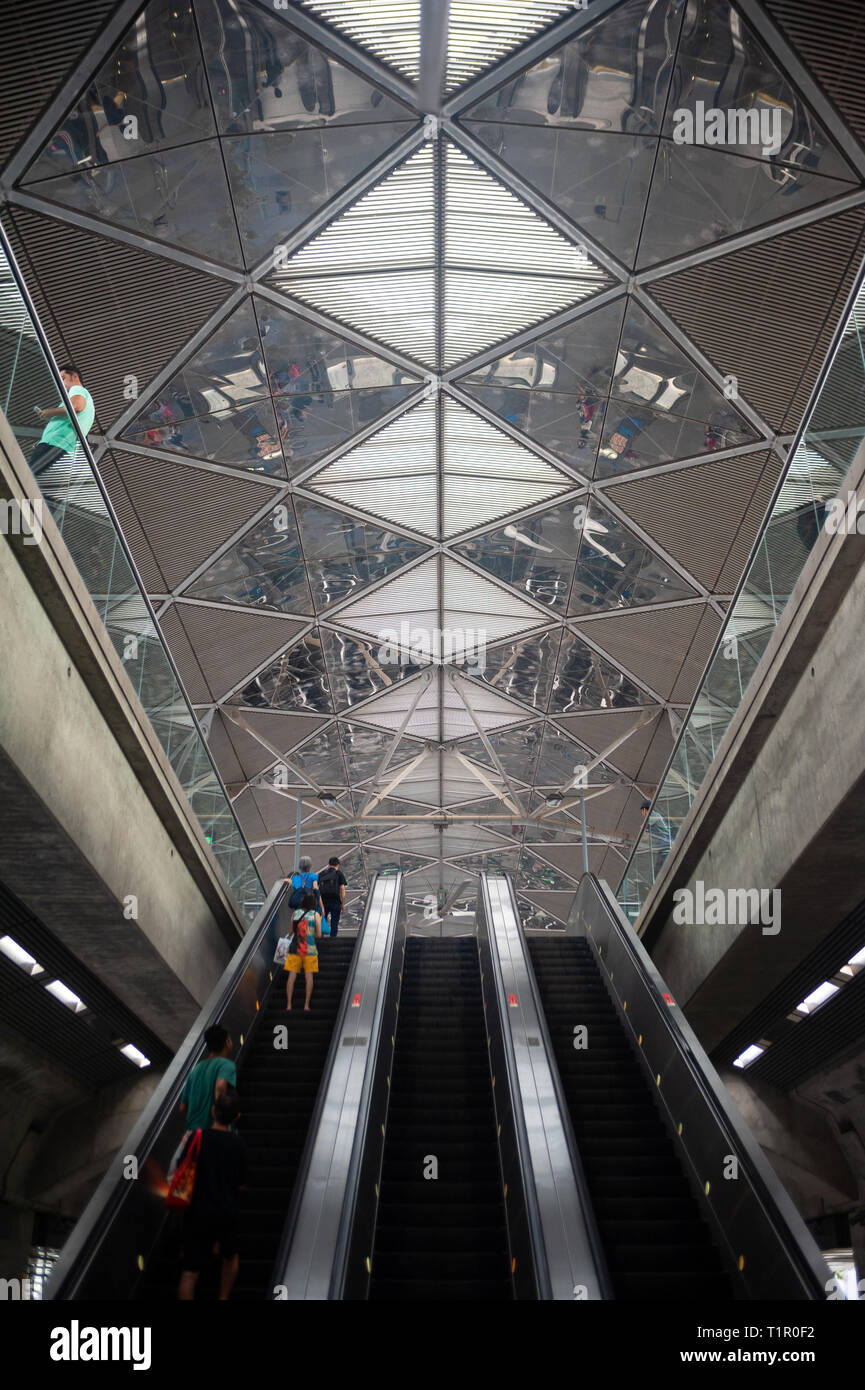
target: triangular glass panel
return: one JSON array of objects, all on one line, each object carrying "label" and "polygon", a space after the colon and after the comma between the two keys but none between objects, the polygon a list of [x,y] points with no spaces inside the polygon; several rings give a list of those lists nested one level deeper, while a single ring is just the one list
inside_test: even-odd
[{"label": "triangular glass panel", "polygon": [[549,706],[550,715],[572,713],[585,709],[603,710],[642,706],[655,703],[649,695],[638,687],[607,659],[588,646],[575,634],[565,628]]},{"label": "triangular glass panel", "polygon": [[385,648],[344,632],[321,628],[319,632],[336,709],[348,712],[362,701],[382,691],[390,690],[421,670],[422,666],[411,659],[409,653]]},{"label": "triangular glass panel", "polygon": [[433,147],[428,142],[271,273],[268,281],[276,288],[431,366],[436,361],[436,323],[435,300],[436,221]]},{"label": "triangular glass panel", "polygon": [[661,142],[636,263],[637,270],[689,253],[702,247],[783,219],[851,192],[851,185],[787,165],[756,160],[717,149]]},{"label": "triangular glass panel", "polygon": [[262,709],[279,710],[308,710],[315,713],[328,713],[334,709],[320,636],[315,630],[279,656],[231,698],[230,704]]},{"label": "triangular glass panel", "polygon": [[248,268],[263,260],[274,247],[288,239],[309,217],[391,149],[411,127],[411,122],[333,126],[326,130],[306,129],[225,138],[222,146]]},{"label": "triangular glass panel", "polygon": [[[723,0],[695,0],[678,49],[663,133],[666,139],[730,152],[847,182],[860,182],[812,111],[736,7]],[[735,61],[721,73],[718,54],[735,54]]]},{"label": "triangular glass panel", "polygon": [[270,15],[259,6],[240,0],[210,0],[197,6],[199,26],[220,133],[229,135],[294,129],[307,126],[353,125],[411,119],[410,109],[331,56],[290,26],[287,9]]},{"label": "triangular glass panel", "polygon": [[27,185],[62,174],[74,174],[207,139],[216,132],[191,5],[177,7],[177,0],[151,0],[98,70],[21,181]]},{"label": "triangular glass panel", "polygon": [[[336,789],[347,786],[346,768],[337,726],[333,724],[299,749],[292,750],[290,761],[294,768],[320,786]],[[303,786],[301,779],[289,768],[290,785]],[[333,833],[338,830],[338,823],[331,821],[328,828]],[[266,777],[271,782],[277,774],[273,769]],[[313,787],[309,787],[310,796],[314,796]],[[284,778],[286,773],[280,771],[280,775]],[[286,823],[290,819],[287,812]]]},{"label": "triangular glass panel", "polygon": [[[632,0],[573,38],[472,107],[462,117],[469,130],[596,241],[627,265],[632,266],[650,182],[684,5],[680,0]],[[633,34],[640,33],[639,60],[633,45]]]},{"label": "triangular glass panel", "polygon": [[562,459],[590,476],[601,433],[605,405],[616,361],[626,304],[625,298],[589,312],[459,379],[460,388]]},{"label": "triangular glass panel", "polygon": [[552,691],[562,633],[560,628],[486,649],[481,659],[473,662],[471,674],[495,691],[506,697],[520,700],[538,712],[545,711]]},{"label": "triangular glass panel", "polygon": [[[628,0],[521,72],[465,110],[461,119],[570,129],[638,131],[658,134],[669,85],[669,68],[675,54],[685,0]],[[633,47],[635,33],[640,35],[639,51]]]},{"label": "triangular glass panel", "polygon": [[241,267],[243,260],[235,216],[218,139],[210,139],[65,176],[45,180],[38,185],[38,198],[76,211],[123,230],[162,242],[230,267]]},{"label": "triangular glass panel", "polygon": [[497,531],[472,538],[458,546],[458,552],[559,613],[587,613],[694,597],[696,592],[618,520],[597,503],[578,499],[523,519]]},{"label": "triangular glass panel", "polygon": [[426,548],[423,544],[365,522],[345,513],[340,513],[297,497],[295,505],[309,584],[317,612],[323,612],[369,585],[384,578],[424,553]]},{"label": "triangular glass panel", "polygon": [[737,409],[637,303],[630,300],[616,358],[612,388],[596,465],[596,476],[603,477],[753,443],[761,437]]},{"label": "triangular glass panel", "polygon": [[570,306],[574,306],[613,284],[612,278],[587,255],[584,248],[554,229],[498,180],[449,141],[444,141],[444,263],[443,364],[448,367]]},{"label": "triangular glass panel", "polygon": [[759,436],[739,411],[636,302],[623,300],[586,314],[461,379],[461,388],[583,472],[607,476],[756,442]]},{"label": "triangular glass panel", "polygon": [[297,525],[291,504],[287,502],[277,506],[210,566],[186,592],[187,597],[217,600],[279,611],[311,614],[313,610]]},{"label": "triangular glass panel", "polygon": [[407,398],[420,385],[416,378],[323,328],[264,301],[246,300],[205,342],[127,428],[124,437],[141,445],[281,476],[292,475]]}]

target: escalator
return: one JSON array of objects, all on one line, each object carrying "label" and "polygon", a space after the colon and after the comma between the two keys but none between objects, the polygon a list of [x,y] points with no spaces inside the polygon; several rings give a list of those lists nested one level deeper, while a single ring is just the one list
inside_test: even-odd
[{"label": "escalator", "polygon": [[508,1240],[477,944],[474,937],[443,939],[411,937],[406,943],[373,1247],[368,1297],[377,1300],[507,1300],[513,1298]]},{"label": "escalator", "polygon": [[[554,939],[531,939],[528,946],[567,1106],[616,1297],[625,1300],[731,1300],[732,1287],[653,1098],[649,1084],[621,1024],[597,968],[588,941],[564,936]],[[587,1048],[576,1050],[574,1031],[579,1024],[587,1027]]]},{"label": "escalator", "polygon": [[[232,1300],[262,1300],[268,1296],[272,1268],[290,1203],[355,946],[355,938],[339,937],[334,941],[324,938],[319,944],[320,969],[316,977],[309,1015],[303,1012],[303,979],[297,981],[291,1014],[286,1012],[285,973],[276,972],[261,1006],[260,1016],[237,1073],[242,1110],[236,1125],[246,1144],[248,1171],[238,1225],[239,1273]],[[137,1296],[147,1301],[166,1301],[175,1299],[180,1266],[181,1220],[171,1216],[157,1253],[151,1259]],[[197,1299],[210,1301],[216,1295],[220,1264],[216,1258],[199,1279]],[[274,1047],[274,1028],[286,1025],[285,1048]]]}]

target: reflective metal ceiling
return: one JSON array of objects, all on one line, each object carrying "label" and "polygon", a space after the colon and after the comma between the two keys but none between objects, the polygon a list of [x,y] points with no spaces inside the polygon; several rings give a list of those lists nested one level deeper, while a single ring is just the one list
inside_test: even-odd
[{"label": "reflective metal ceiling", "polygon": [[[156,0],[120,5],[6,167],[7,222],[57,351],[74,355],[97,400],[97,458],[266,882],[291,867],[297,798],[303,796],[304,849],[322,861],[336,848],[357,894],[373,869],[402,865],[416,897],[465,904],[484,864],[514,871],[526,915],[536,922],[565,916],[581,867],[575,769],[586,768],[591,867],[618,883],[642,803],[657,785],[784,461],[862,246],[865,157],[800,63],[776,59],[773,24],[750,2],[746,14],[721,0],[598,0],[587,8],[547,0],[451,1],[446,35],[418,0],[300,0],[277,7],[252,0]],[[698,104],[759,108],[781,123],[778,150],[675,143],[673,114]],[[807,238],[815,261],[780,288],[789,237]],[[734,268],[761,254],[775,281]],[[791,325],[790,351],[778,342],[778,321]]]}]

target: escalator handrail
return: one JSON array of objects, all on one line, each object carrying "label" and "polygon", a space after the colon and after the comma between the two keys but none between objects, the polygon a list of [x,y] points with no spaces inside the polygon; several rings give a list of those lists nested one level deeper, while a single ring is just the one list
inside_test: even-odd
[{"label": "escalator handrail", "polygon": [[568,925],[569,932],[584,910],[584,899],[591,892],[595,901],[605,913],[611,927],[631,959],[649,999],[704,1101],[747,1177],[749,1184],[786,1256],[811,1297],[823,1301],[829,1272],[802,1218],[730,1099],[720,1078],[679,1005],[672,1000],[662,978],[606,882],[598,880],[594,873],[582,876]]},{"label": "escalator handrail", "polygon": [[[552,1286],[541,1217],[522,1101],[515,1050],[511,1033],[501,1017],[501,1002],[504,996],[504,985],[497,951],[491,948],[490,955],[495,981],[495,997],[499,1007],[499,1025],[502,1038],[509,1093],[513,1109],[516,1144],[521,1180],[526,1206],[526,1217],[529,1231],[539,1300],[552,1299]],[[481,874],[480,881],[484,912],[491,938],[492,906],[485,874]]]},{"label": "escalator handrail", "polygon": [[[400,880],[394,899],[393,917],[398,914],[402,893],[401,884],[402,874],[383,875],[376,871],[370,884],[364,915],[347,975],[299,1165],[298,1174],[273,1266],[270,1287],[275,1288],[284,1284],[283,1274],[288,1266],[297,1223],[304,1197],[305,1189],[328,1091],[344,1033],[348,1024],[354,983],[357,967],[363,956],[364,942],[378,881]],[[352,1164],[346,1186],[346,1198],[341,1215],[331,1285],[335,1284],[339,1253],[345,1260],[353,1215],[356,1178],[353,1153]],[[365,1136],[368,1113],[368,1066],[358,1112],[357,1133]],[[375,1057],[371,1034],[369,1058]],[[376,1021],[379,1025],[380,1010],[376,1009]],[[348,1234],[343,1229],[347,1219],[349,1223]],[[353,1194],[350,1203],[348,1199],[349,1191]]]},{"label": "escalator handrail", "polygon": [[[527,968],[526,976],[530,989],[542,1045],[548,1064],[586,1230],[603,1300],[611,1300],[615,1298],[614,1288],[574,1131],[554,1051],[521,917],[518,910],[513,880],[511,874],[506,874],[514,917]],[[486,891],[485,876],[482,877]]]},{"label": "escalator handrail", "polygon": [[123,1173],[124,1155],[135,1154],[140,1164],[151,1152],[163,1128],[175,1114],[187,1077],[200,1057],[203,1034],[211,1026],[219,1022],[245,971],[274,922],[287,890],[286,882],[280,881],[273,886],[249,930],[243,938],[141,1114],[119,1150],[68,1239],[53,1269],[43,1295],[44,1300],[72,1300],[94,1260],[123,1201],[130,1195],[134,1185],[125,1179]]}]

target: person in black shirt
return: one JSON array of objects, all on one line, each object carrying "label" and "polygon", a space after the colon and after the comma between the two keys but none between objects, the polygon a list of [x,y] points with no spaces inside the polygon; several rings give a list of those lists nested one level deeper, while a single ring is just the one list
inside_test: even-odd
[{"label": "person in black shirt", "polygon": [[177,1299],[186,1301],[194,1299],[199,1275],[210,1259],[217,1244],[222,1259],[219,1300],[229,1300],[238,1273],[237,1228],[240,1194],[246,1175],[246,1149],[242,1138],[230,1128],[239,1115],[239,1096],[232,1086],[216,1096],[212,1109],[213,1119],[212,1127],[202,1132],[192,1199],[184,1218],[182,1270]]},{"label": "person in black shirt", "polygon": [[322,922],[328,921],[331,938],[337,938],[340,915],[344,905],[347,880],[339,867],[340,862],[338,856],[332,856],[328,862],[328,867],[319,873],[318,880],[321,903]]}]

